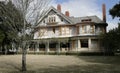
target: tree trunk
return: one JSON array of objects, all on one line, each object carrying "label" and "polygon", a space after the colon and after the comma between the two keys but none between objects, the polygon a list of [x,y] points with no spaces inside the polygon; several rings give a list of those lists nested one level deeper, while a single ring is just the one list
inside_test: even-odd
[{"label": "tree trunk", "polygon": [[26,44],[24,43],[23,42],[22,54],[22,71],[27,71],[26,64],[26,46],[25,48]]},{"label": "tree trunk", "polygon": [[5,55],[7,55],[7,46],[6,45],[4,46],[5,50]]}]

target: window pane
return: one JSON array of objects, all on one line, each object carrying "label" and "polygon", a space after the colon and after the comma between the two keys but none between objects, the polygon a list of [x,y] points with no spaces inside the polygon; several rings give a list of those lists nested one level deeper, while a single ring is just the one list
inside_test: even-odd
[{"label": "window pane", "polygon": [[87,39],[83,39],[82,41],[81,39],[81,48],[88,48],[88,40]]}]

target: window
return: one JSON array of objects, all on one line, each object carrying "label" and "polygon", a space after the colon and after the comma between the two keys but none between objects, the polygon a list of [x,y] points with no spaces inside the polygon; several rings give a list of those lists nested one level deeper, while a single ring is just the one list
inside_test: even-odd
[{"label": "window", "polygon": [[69,27],[66,27],[66,35],[69,35],[70,33]]},{"label": "window", "polygon": [[52,23],[56,22],[56,18],[53,16],[52,16],[48,18],[48,22],[51,23]]},{"label": "window", "polygon": [[79,26],[76,27],[76,31],[77,33],[75,34],[79,34]]},{"label": "window", "polygon": [[62,35],[65,35],[66,31],[65,32],[65,27],[63,27],[61,28],[62,32],[61,30]]},{"label": "window", "polygon": [[85,33],[87,33],[87,26],[85,26],[85,30],[84,28]]},{"label": "window", "polygon": [[98,32],[101,33],[102,33],[102,28],[100,27],[98,27]]},{"label": "window", "polygon": [[82,31],[83,33],[87,33],[87,26],[86,25],[82,25]]},{"label": "window", "polygon": [[69,27],[61,27],[61,34],[64,35],[69,35],[70,34],[70,30]]},{"label": "window", "polygon": [[91,25],[90,28],[90,33],[94,33],[94,25]]},{"label": "window", "polygon": [[38,37],[39,36],[40,37],[45,36],[46,30],[47,29],[40,29]]},{"label": "window", "polygon": [[81,48],[88,48],[88,40],[87,39],[83,39],[82,41],[81,39]]},{"label": "window", "polygon": [[84,20],[80,20],[83,22],[91,22],[91,19],[82,19]]}]

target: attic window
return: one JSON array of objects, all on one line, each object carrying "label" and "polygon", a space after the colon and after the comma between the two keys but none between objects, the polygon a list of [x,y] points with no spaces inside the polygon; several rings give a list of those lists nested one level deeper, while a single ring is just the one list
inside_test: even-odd
[{"label": "attic window", "polygon": [[56,22],[56,18],[54,17],[49,17],[49,23],[53,23]]},{"label": "attic window", "polygon": [[84,22],[90,22],[92,20],[90,19],[84,19],[80,21]]}]

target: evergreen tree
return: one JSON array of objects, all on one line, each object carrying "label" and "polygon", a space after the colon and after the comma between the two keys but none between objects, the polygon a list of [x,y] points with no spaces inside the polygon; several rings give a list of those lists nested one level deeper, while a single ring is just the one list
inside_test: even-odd
[{"label": "evergreen tree", "polygon": [[[23,28],[22,22],[23,22],[22,18],[23,19],[20,13],[20,11],[15,8],[14,3],[13,5],[11,1],[9,1],[6,5],[4,2],[0,2],[0,14],[2,22],[2,24],[0,24],[0,28],[3,32],[5,36],[5,38],[4,38],[2,43],[1,43],[3,47],[4,50],[6,46],[10,46],[13,42],[19,42],[20,40],[19,32],[20,33],[21,33]],[[10,48],[5,49],[7,50]]]}]

